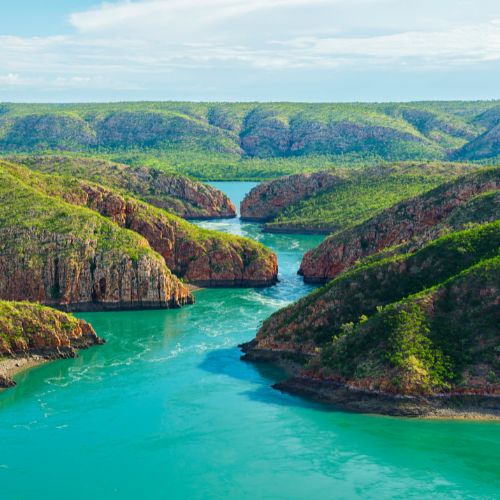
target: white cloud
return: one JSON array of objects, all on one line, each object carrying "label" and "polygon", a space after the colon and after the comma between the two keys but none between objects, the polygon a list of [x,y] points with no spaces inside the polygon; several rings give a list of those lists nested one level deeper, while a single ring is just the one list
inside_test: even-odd
[{"label": "white cloud", "polygon": [[[467,0],[444,0],[434,9],[432,0],[421,0],[417,6],[402,0],[139,0],[106,3],[89,10],[71,14],[70,20],[75,32],[64,36],[30,37],[0,36],[0,67],[7,73],[0,77],[1,87],[35,84],[40,87],[57,89],[66,88],[147,89],[175,79],[178,71],[247,72],[279,72],[287,69],[311,71],[340,68],[362,68],[367,74],[374,68],[407,71],[425,68],[435,71],[452,67],[472,68],[479,63],[489,63],[500,60],[500,9],[478,9],[476,4]],[[463,14],[444,8],[459,3]]]},{"label": "white cloud", "polygon": [[[348,0],[144,0],[135,2],[127,1],[112,4],[106,3],[96,8],[86,11],[74,13],[70,17],[70,21],[80,32],[92,32],[117,27],[122,28],[128,25],[166,25],[172,28],[182,19],[196,25],[214,22],[218,20],[238,17],[259,11],[265,11],[278,8],[285,9],[297,7],[306,7],[313,8],[318,5],[329,5],[348,2]],[[350,0],[351,3],[358,3],[367,2],[373,0]],[[189,24],[182,26],[188,28]]]}]

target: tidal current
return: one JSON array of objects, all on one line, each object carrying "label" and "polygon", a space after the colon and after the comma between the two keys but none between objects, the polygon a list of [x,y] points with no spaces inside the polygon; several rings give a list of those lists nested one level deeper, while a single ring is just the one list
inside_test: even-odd
[{"label": "tidal current", "polygon": [[[497,498],[500,490],[500,425],[491,422],[429,421],[354,414],[332,409],[275,391],[270,386],[284,375],[275,368],[242,362],[237,345],[253,338],[261,322],[273,312],[311,291],[296,274],[303,253],[321,242],[320,236],[262,234],[258,225],[231,220],[201,222],[201,226],[251,237],[271,247],[279,255],[280,283],[273,288],[203,290],[196,292],[196,305],[172,310],[81,314],[108,343],[81,353],[79,358],[46,364],[16,376],[18,386],[0,394],[0,499],[213,499],[456,498]],[[253,183],[213,183],[228,194],[237,205]]]}]

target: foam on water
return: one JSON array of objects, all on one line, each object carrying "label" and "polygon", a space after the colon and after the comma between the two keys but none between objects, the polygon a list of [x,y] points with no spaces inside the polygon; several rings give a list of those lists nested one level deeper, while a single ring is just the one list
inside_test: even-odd
[{"label": "foam on water", "polygon": [[[259,290],[199,290],[196,305],[174,310],[97,313],[84,315],[108,343],[82,352],[80,358],[49,363],[18,376],[18,386],[0,394],[0,499],[83,499],[134,498],[202,499],[405,498],[496,498],[500,488],[497,454],[500,446],[500,426],[481,422],[434,422],[352,414],[337,411],[275,391],[270,385],[284,375],[272,366],[242,363],[237,345],[252,338],[263,320],[276,310],[311,291],[296,274],[302,254],[322,239],[314,236],[261,234],[257,224],[242,224],[237,220],[204,222],[200,224],[256,238],[278,251],[281,282],[275,287]],[[253,185],[249,183],[221,183],[221,187],[236,201]]]}]

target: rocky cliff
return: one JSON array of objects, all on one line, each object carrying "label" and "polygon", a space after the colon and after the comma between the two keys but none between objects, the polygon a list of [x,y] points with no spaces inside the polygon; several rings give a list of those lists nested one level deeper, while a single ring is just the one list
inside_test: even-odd
[{"label": "rocky cliff", "polygon": [[317,172],[319,173],[296,174],[284,177],[271,181],[260,184],[251,190],[246,196],[241,204],[241,217],[243,220],[265,222],[271,220],[279,214],[286,208],[299,201],[321,193],[336,185],[342,183],[345,179],[340,175],[328,172]]},{"label": "rocky cliff", "polygon": [[[410,242],[417,248],[449,229],[458,229],[458,227],[449,228],[444,222],[460,207],[479,194],[500,188],[500,168],[494,168],[469,174],[449,183],[443,185],[415,198],[401,202],[359,225],[336,233],[327,239],[316,248],[306,253],[302,261],[299,272],[307,282],[323,282],[328,281],[366,256],[375,254],[383,249]],[[482,223],[489,218],[496,219],[500,215],[494,211],[488,215],[485,211]],[[481,212],[475,216],[481,218]]]},{"label": "rocky cliff", "polygon": [[131,198],[125,198],[103,187],[82,182],[80,186],[85,195],[77,201],[71,193],[72,202],[78,202],[110,218],[118,224],[144,236],[154,250],[163,256],[168,267],[179,277],[198,286],[218,287],[233,286],[267,286],[275,284],[277,280],[277,259],[275,255],[257,242],[247,239],[200,229],[162,211]]},{"label": "rocky cliff", "polygon": [[202,229],[164,211],[128,196],[124,196],[110,189],[90,182],[32,173],[27,176],[25,168],[10,164],[4,166],[33,186],[49,195],[60,198],[74,205],[84,206],[110,219],[119,226],[128,229],[143,236],[152,248],[162,256],[169,269],[180,278],[200,286],[267,286],[275,284],[277,279],[277,260],[275,254],[260,244],[248,239]]},{"label": "rocky cliff", "polygon": [[267,319],[253,341],[243,346],[244,359],[279,363],[289,370],[293,378],[278,384],[278,388],[316,398],[353,410],[400,415],[465,414],[469,412],[498,417],[500,413],[500,380],[495,350],[500,338],[499,322],[500,286],[500,221],[440,237],[413,254],[395,255],[384,259],[363,263],[341,274],[326,285]]},{"label": "rocky cliff", "polygon": [[363,168],[339,169],[311,174],[301,174],[282,177],[256,187],[246,198],[242,204],[242,215],[248,219],[264,221],[263,229],[267,232],[280,233],[305,233],[330,234],[350,226],[358,224],[402,200],[416,196],[466,172],[477,170],[478,166],[445,162],[400,162]]},{"label": "rocky cliff", "polygon": [[23,182],[8,165],[2,164],[0,171],[0,298],[7,300],[24,300],[37,301],[66,310],[93,310],[156,307],[160,308],[175,307],[192,302],[192,297],[187,288],[170,272],[161,256],[152,250],[145,238],[131,231],[125,230],[88,208],[78,207],[46,194]]},{"label": "rocky cliff", "polygon": [[[22,366],[22,360],[35,359],[37,363],[45,359],[73,358],[77,356],[77,350],[104,343],[89,324],[72,316],[41,305],[25,302],[16,302],[0,301],[0,387],[12,387],[16,383],[10,378],[9,373]],[[12,365],[11,369],[4,365]],[[7,362],[13,360],[14,364]]]},{"label": "rocky cliff", "polygon": [[153,205],[186,219],[205,218],[228,218],[236,216],[236,209],[230,199],[222,192],[208,185],[182,175],[163,172],[156,169],[145,167],[133,167],[95,158],[68,156],[38,156],[37,155],[11,157],[12,162],[22,164],[36,171],[66,175],[98,183],[131,195]]}]

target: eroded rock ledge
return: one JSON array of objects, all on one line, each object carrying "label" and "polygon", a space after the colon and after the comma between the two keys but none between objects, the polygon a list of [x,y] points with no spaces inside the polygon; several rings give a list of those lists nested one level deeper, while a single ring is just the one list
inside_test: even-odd
[{"label": "eroded rock ledge", "polygon": [[259,222],[266,222],[271,220],[278,215],[287,207],[298,201],[305,199],[323,192],[340,183],[344,180],[341,176],[326,172],[316,172],[318,173],[295,174],[260,184],[250,191],[241,204],[241,216],[242,220]]},{"label": "eroded rock ledge", "polygon": [[125,192],[148,203],[186,219],[198,219],[229,218],[236,217],[236,208],[230,199],[219,190],[211,186],[182,175],[164,172],[157,169],[146,167],[134,167],[101,159],[58,155],[22,155],[11,157],[13,162],[22,164],[33,170],[53,174],[62,174],[104,185],[110,188]]},{"label": "eroded rock ledge", "polygon": [[[374,254],[386,248],[408,243],[408,250],[419,248],[451,228],[445,222],[462,206],[482,193],[499,190],[500,186],[500,167],[466,175],[456,180],[438,187],[418,197],[401,202],[378,215],[359,225],[336,233],[304,255],[299,271],[307,283],[323,283],[335,277],[361,259]],[[493,220],[499,217],[500,213],[485,213],[482,222],[487,221],[490,215]],[[460,229],[455,226],[450,229]]]},{"label": "eroded rock ledge", "polygon": [[37,304],[25,302],[16,302],[0,301],[0,388],[14,387],[15,383],[11,378],[16,372],[28,367],[50,360],[76,357],[78,349],[85,349],[95,345],[103,344],[104,340],[100,338],[89,324],[68,314]]}]

